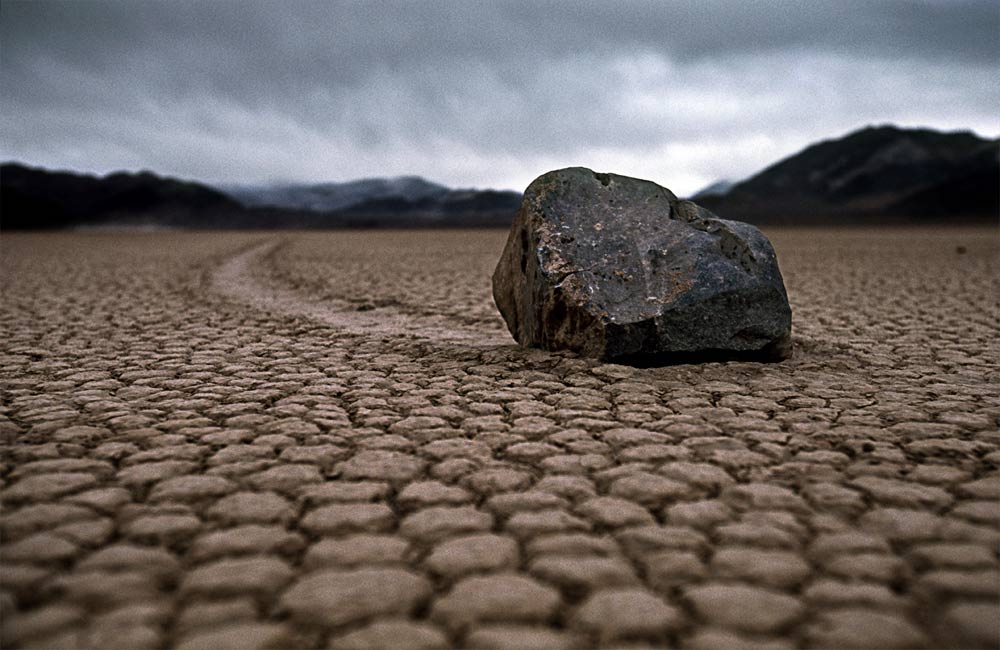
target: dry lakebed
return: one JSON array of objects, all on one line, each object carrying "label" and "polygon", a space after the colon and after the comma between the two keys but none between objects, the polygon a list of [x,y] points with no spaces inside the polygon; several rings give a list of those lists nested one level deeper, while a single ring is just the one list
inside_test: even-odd
[{"label": "dry lakebed", "polygon": [[780,363],[732,362],[634,368],[516,346],[493,304],[489,280],[508,233],[496,230],[333,232],[3,234],[0,357],[2,438],[0,584],[3,648],[357,649],[394,648],[997,648],[1000,613],[1000,414],[996,229],[764,229],[778,256],[792,310],[793,357]]}]

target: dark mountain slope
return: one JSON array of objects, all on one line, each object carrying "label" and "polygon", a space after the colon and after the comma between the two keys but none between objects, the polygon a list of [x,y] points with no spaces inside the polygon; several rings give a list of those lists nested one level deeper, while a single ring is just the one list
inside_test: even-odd
[{"label": "dark mountain slope", "polygon": [[238,203],[223,194],[204,185],[160,177],[148,172],[134,174],[116,173],[101,178],[67,172],[53,172],[10,163],[0,166],[0,225],[5,229],[49,229],[83,225],[101,225],[113,222],[117,225],[155,225],[169,227],[182,227],[194,225],[224,227],[230,219],[241,216],[245,211]]},{"label": "dark mountain slope", "polygon": [[761,223],[839,223],[906,220],[933,217],[949,221],[978,221],[996,218],[1000,179],[997,173],[997,141],[986,140],[968,132],[945,133],[926,129],[903,129],[891,126],[865,128],[839,139],[819,142],[735,185],[725,195],[703,197],[705,205],[726,217]]},{"label": "dark mountain slope", "polygon": [[961,162],[945,179],[910,194],[888,206],[887,210],[890,214],[924,220],[937,220],[946,219],[953,215],[984,215],[992,221],[1000,220],[1000,190],[998,186],[1000,175],[1000,158],[997,154],[996,144],[990,143],[982,148],[979,152]]}]

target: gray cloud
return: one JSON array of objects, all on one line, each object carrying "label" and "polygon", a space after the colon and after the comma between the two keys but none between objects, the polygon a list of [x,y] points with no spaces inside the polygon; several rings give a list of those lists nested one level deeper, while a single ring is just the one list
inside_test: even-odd
[{"label": "gray cloud", "polygon": [[999,10],[993,2],[696,2],[555,3],[103,2],[6,2],[0,6],[1,155],[39,164],[97,170],[143,167],[204,180],[344,179],[377,174],[418,173],[449,184],[518,187],[550,167],[580,164],[651,177],[684,193],[721,176],[741,177],[815,139],[837,135],[867,123],[889,121],[996,133]]}]

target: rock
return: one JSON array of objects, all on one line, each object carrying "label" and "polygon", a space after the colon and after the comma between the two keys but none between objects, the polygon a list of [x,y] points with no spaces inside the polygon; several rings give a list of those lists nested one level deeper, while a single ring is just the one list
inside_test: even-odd
[{"label": "rock", "polygon": [[593,358],[644,363],[719,357],[773,359],[787,358],[791,351],[791,313],[774,251],[763,233],[749,224],[725,220],[651,182],[577,167],[550,172],[536,179],[526,191],[493,277],[493,297],[514,338],[523,345],[553,350],[568,349]]}]

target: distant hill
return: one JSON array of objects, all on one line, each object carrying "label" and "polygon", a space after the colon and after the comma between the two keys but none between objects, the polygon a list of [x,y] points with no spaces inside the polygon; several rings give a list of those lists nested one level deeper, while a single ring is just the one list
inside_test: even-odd
[{"label": "distant hill", "polygon": [[904,129],[892,126],[865,127],[839,139],[820,142],[769,167],[748,179],[733,185],[726,193],[699,197],[700,202],[723,217],[757,223],[791,223],[795,224],[946,221],[951,222],[994,222],[1000,213],[1000,164],[998,160],[998,141],[983,139],[970,132],[940,132],[928,129]]},{"label": "distant hill", "polygon": [[0,226],[4,229],[52,229],[83,225],[99,225],[111,223],[123,226],[146,226],[181,227],[194,223],[203,224],[207,227],[223,227],[227,220],[244,212],[243,207],[227,196],[206,186],[157,176],[149,172],[111,174],[102,178],[94,176],[32,168],[14,163],[0,164]]},{"label": "distant hill", "polygon": [[304,187],[309,191],[294,190],[286,201],[271,200],[279,195],[262,193],[241,202],[225,193],[202,184],[158,176],[149,172],[111,174],[103,177],[28,167],[17,163],[0,164],[0,228],[7,230],[38,230],[76,227],[229,229],[458,226],[465,227],[508,227],[519,205],[521,193],[486,190],[453,190],[413,177],[362,180],[351,183]]},{"label": "distant hill", "polygon": [[521,203],[522,194],[510,191],[482,190],[449,190],[441,195],[415,200],[409,200],[398,196],[372,199],[338,211],[336,215],[348,225],[359,227],[402,226],[408,227],[422,225],[435,226],[488,227],[508,227]]},{"label": "distant hill", "polygon": [[341,183],[259,185],[222,185],[217,188],[247,207],[273,207],[320,212],[334,212],[369,201],[390,198],[400,198],[410,201],[419,201],[444,195],[450,189],[416,176],[403,176],[392,178],[370,178]]},{"label": "distant hill", "polygon": [[522,195],[516,192],[489,190],[453,190],[416,176],[403,176],[392,178],[371,178],[342,183],[287,185],[262,187],[248,186],[220,186],[220,190],[249,207],[273,208],[308,211],[324,215],[324,219],[343,226],[358,227],[471,226],[508,226],[519,206]]},{"label": "distant hill", "polygon": [[724,195],[735,185],[735,182],[727,179],[723,179],[715,182],[705,187],[692,195],[691,198],[697,200],[707,196]]}]

